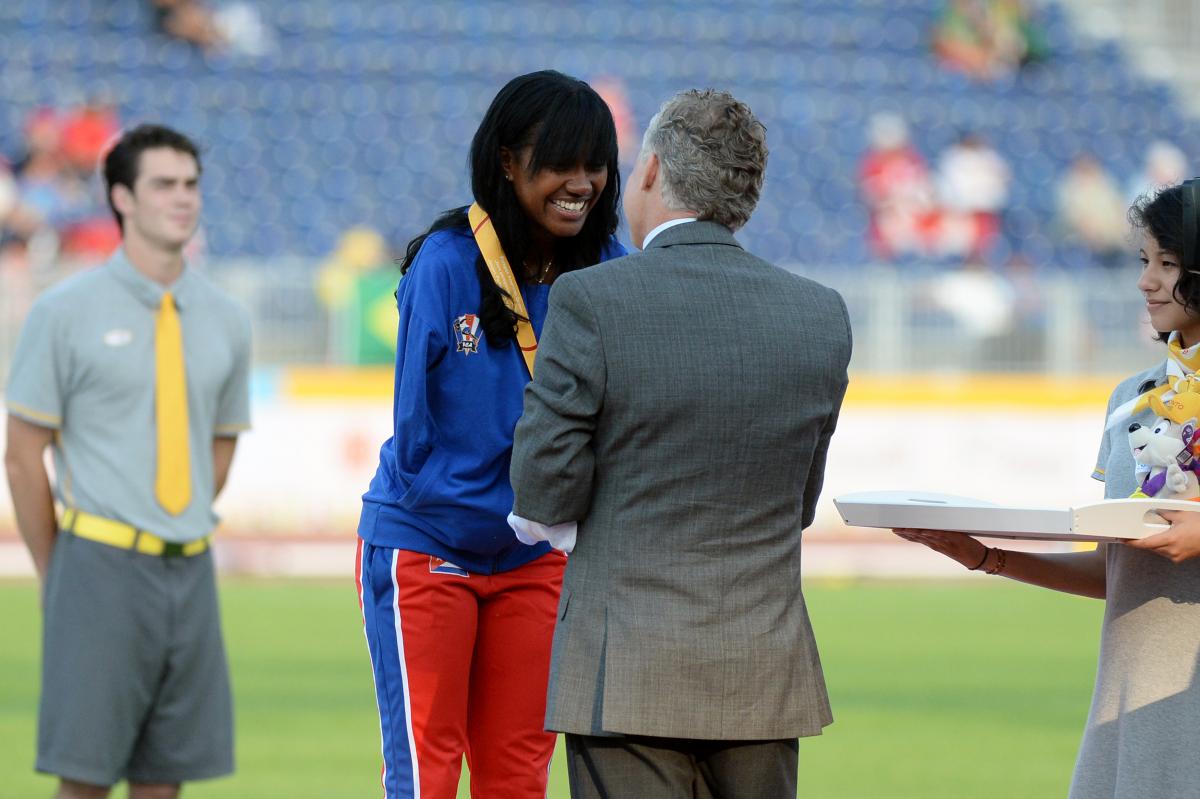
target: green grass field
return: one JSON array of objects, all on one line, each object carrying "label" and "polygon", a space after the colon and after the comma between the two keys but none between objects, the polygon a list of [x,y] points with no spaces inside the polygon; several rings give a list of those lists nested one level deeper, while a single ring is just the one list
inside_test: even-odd
[{"label": "green grass field", "polygon": [[[964,583],[812,583],[807,592],[836,718],[823,736],[801,741],[799,796],[810,798],[1058,797],[1065,795],[1093,681],[1102,604],[996,580]],[[192,785],[184,793],[192,799],[304,799],[378,796],[378,732],[369,670],[352,583],[226,581],[222,587],[225,626],[236,695],[238,772],[233,778]],[[50,797],[54,781],[32,773],[37,682],[39,619],[33,583],[0,583],[0,797]],[[561,758],[556,758],[550,797],[568,796]]]}]

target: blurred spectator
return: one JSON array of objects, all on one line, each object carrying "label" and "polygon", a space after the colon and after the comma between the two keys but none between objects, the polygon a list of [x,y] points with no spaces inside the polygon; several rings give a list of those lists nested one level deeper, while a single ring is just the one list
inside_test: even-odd
[{"label": "blurred spectator", "polygon": [[7,249],[7,244],[13,237],[21,241],[27,241],[32,238],[42,224],[39,215],[22,200],[17,180],[4,160],[0,158],[0,249]]},{"label": "blurred spectator", "polygon": [[621,165],[633,166],[640,147],[640,141],[636,133],[634,117],[624,82],[619,78],[611,76],[601,76],[588,81],[608,106],[613,116],[617,134]]},{"label": "blurred spectator", "polygon": [[[945,218],[942,223],[944,238],[941,249],[949,254],[963,255],[969,258],[981,258],[993,242],[1000,229],[1000,215],[1007,204],[1011,172],[1003,158],[978,134],[967,132],[939,158],[936,181],[938,200]],[[944,240],[951,230],[958,231],[959,240]]]},{"label": "blurred spectator", "polygon": [[159,29],[168,35],[188,42],[208,51],[222,50],[253,57],[262,56],[276,49],[277,42],[273,33],[264,23],[256,7],[246,2],[229,3],[214,12],[201,0],[151,0],[157,16]]},{"label": "blurred spectator", "polygon": [[1181,149],[1166,140],[1158,140],[1151,143],[1147,150],[1142,171],[1131,180],[1126,193],[1127,205],[1141,196],[1153,192],[1163,187],[1178,184],[1189,178],[1187,160]]},{"label": "blurred spectator", "polygon": [[168,35],[193,44],[205,50],[216,49],[225,43],[225,39],[217,24],[213,14],[207,6],[199,0],[150,0],[156,14],[159,28]]},{"label": "blurred spectator", "polygon": [[956,332],[954,346],[965,349],[976,368],[991,370],[1000,369],[1038,369],[1044,362],[1045,337],[1046,284],[1028,257],[1014,253],[1003,266],[993,269],[979,261],[968,259],[960,268],[943,272],[929,281],[925,298],[930,306],[951,321]]},{"label": "blurred spectator", "polygon": [[27,164],[36,157],[48,153],[58,153],[61,136],[61,117],[56,109],[45,107],[34,109],[26,118],[23,131],[24,135],[24,150],[11,171],[19,175],[24,172]]},{"label": "blurred spectator", "polygon": [[[51,250],[78,260],[90,261],[106,258],[119,243],[119,231],[104,201],[95,167],[99,151],[92,149],[91,141],[98,130],[103,132],[106,115],[89,106],[81,111],[63,115],[52,109],[40,109],[32,113],[26,125],[26,153],[19,166],[17,182],[21,205],[37,222],[35,231],[13,231],[21,240],[28,242],[36,232],[51,233],[55,243]],[[72,125],[72,150],[66,148],[68,124]]]},{"label": "blurred spectator", "polygon": [[1084,153],[1074,160],[1060,181],[1057,191],[1058,221],[1066,241],[1081,245],[1094,256],[1097,262],[1106,267],[1115,267],[1127,259],[1129,225],[1126,218],[1127,205],[1114,179],[1095,157]]},{"label": "blurred spectator", "polygon": [[933,35],[933,51],[947,69],[962,72],[975,79],[988,80],[1011,74],[1024,64],[1044,58],[1046,48],[1041,31],[1033,22],[1022,0],[950,0],[935,27]]},{"label": "blurred spectator", "polygon": [[225,5],[213,14],[213,23],[227,48],[236,54],[259,58],[277,49],[277,41],[273,32],[268,27],[255,7],[244,1]]},{"label": "blurred spectator", "polygon": [[968,260],[961,269],[944,272],[930,282],[928,289],[932,304],[953,319],[959,331],[972,339],[987,339],[1009,332],[1013,324],[1016,301],[1015,292],[1010,282],[978,261]]},{"label": "blurred spectator", "polygon": [[80,173],[89,175],[95,172],[102,154],[108,145],[121,132],[116,112],[111,103],[101,97],[94,97],[79,107],[67,113],[62,120],[59,147],[67,165]]},{"label": "blurred spectator", "polygon": [[869,241],[876,255],[887,260],[901,255],[927,252],[938,225],[938,216],[929,171],[924,159],[910,142],[907,126],[903,119],[893,113],[877,113],[870,119],[868,133],[870,148],[861,161],[859,171],[860,190],[869,213]]},{"label": "blurred spectator", "polygon": [[395,296],[399,273],[391,264],[387,245],[382,235],[369,227],[360,226],[351,228],[342,234],[333,252],[319,268],[315,287],[318,296],[329,312],[331,321],[330,357],[337,362],[363,364],[388,364],[394,362],[398,324]]},{"label": "blurred spectator", "polygon": [[73,222],[81,213],[84,201],[82,184],[72,170],[67,167],[62,148],[63,119],[55,109],[41,108],[32,113],[25,125],[25,154],[18,166],[18,185],[22,200],[38,217],[43,223],[56,228]]},{"label": "blurred spectator", "polygon": [[329,258],[318,268],[315,290],[324,305],[332,311],[342,310],[351,303],[357,279],[364,273],[388,266],[388,250],[383,236],[369,227],[357,226],[349,229],[342,234]]}]

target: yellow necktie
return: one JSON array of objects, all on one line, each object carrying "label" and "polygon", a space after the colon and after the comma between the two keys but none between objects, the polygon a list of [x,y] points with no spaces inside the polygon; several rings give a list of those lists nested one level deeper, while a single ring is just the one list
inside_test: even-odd
[{"label": "yellow necktie", "polygon": [[178,515],[189,505],[191,498],[190,458],[186,382],[180,321],[171,292],[164,292],[156,323],[155,349],[156,353],[156,395],[157,467],[155,491],[159,504],[172,515]]}]

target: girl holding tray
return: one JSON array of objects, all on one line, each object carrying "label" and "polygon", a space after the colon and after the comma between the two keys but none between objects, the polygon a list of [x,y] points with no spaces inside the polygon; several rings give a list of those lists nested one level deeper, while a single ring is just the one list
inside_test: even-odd
[{"label": "girl holding tray", "polygon": [[[1092,552],[1038,554],[991,548],[962,533],[904,529],[894,531],[905,539],[922,543],[969,568],[1052,589],[1106,600],[1098,671],[1092,703],[1071,785],[1071,799],[1195,796],[1200,784],[1200,673],[1200,513],[1162,511],[1171,527],[1142,540],[1100,545]],[[1120,382],[1112,394],[1094,477],[1105,482],[1105,499],[1129,497],[1139,485],[1127,433],[1131,422],[1152,423],[1152,411],[1129,412],[1136,397],[1165,383],[1168,375],[1184,377],[1200,371],[1200,240],[1200,178],[1138,200],[1129,217],[1140,236],[1141,275],[1136,285],[1145,299],[1151,323],[1168,348],[1165,362]]]},{"label": "girl holding tray", "polygon": [[455,797],[464,752],[468,759],[474,797],[544,797],[555,736],[543,731],[551,642],[566,556],[544,543],[529,547],[518,542],[506,520],[514,502],[508,473],[515,427],[546,312],[550,285],[558,275],[626,254],[615,238],[619,189],[616,130],[608,106],[588,84],[549,70],[515,78],[497,94],[474,136],[469,154],[474,205],[446,212],[408,246],[397,295],[399,326],[395,374],[393,436],[382,445],[377,473],[363,498],[357,566],[359,597],[374,675],[383,739],[383,781],[387,797]]}]

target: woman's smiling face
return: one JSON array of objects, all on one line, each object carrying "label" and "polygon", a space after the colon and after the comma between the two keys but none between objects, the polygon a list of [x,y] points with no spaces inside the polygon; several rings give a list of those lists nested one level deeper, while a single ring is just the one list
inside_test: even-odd
[{"label": "woman's smiling face", "polygon": [[1159,332],[1178,331],[1182,339],[1181,343],[1185,348],[1200,341],[1200,317],[1186,309],[1176,296],[1175,288],[1182,271],[1181,260],[1178,254],[1162,248],[1153,235],[1146,231],[1143,235],[1143,242],[1140,254],[1143,269],[1137,285],[1146,300],[1146,306],[1153,329]]},{"label": "woman's smiling face", "polygon": [[502,162],[522,210],[531,223],[531,230],[535,238],[546,240],[546,237],[563,238],[577,236],[582,230],[588,215],[604,191],[608,178],[607,164],[591,165],[579,163],[571,167],[544,167],[535,172],[529,170],[530,148],[525,148],[516,152],[502,150]]}]

